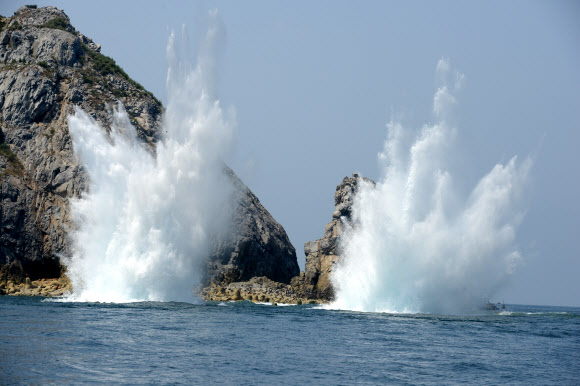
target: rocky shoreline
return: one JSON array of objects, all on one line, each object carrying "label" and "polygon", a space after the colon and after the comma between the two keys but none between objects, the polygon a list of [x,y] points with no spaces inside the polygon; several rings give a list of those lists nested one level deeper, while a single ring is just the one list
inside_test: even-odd
[{"label": "rocky shoreline", "polygon": [[234,282],[226,285],[222,284],[216,284],[203,288],[200,292],[200,296],[207,301],[241,301],[245,300],[255,302],[298,304],[320,304],[327,303],[329,299],[323,299],[312,297],[313,293],[309,293],[302,288],[286,284],[273,281],[265,277],[255,277],[248,281],[244,282]]},{"label": "rocky shoreline", "polygon": [[273,281],[265,277],[255,277],[247,281],[226,283],[214,282],[200,291],[200,296],[207,301],[216,301],[247,300],[255,302],[268,302],[297,304],[312,303],[328,303],[334,300],[334,290],[332,285],[331,276],[334,268],[340,259],[340,240],[343,226],[350,226],[353,200],[361,184],[369,184],[374,186],[374,181],[354,173],[351,177],[345,177],[337,187],[334,195],[335,207],[331,222],[326,225],[323,237],[317,240],[305,243],[304,252],[306,257],[305,270],[291,279],[290,284],[286,284]]},{"label": "rocky shoreline", "polygon": [[[273,281],[265,277],[256,277],[246,282],[234,282],[226,285],[220,284],[213,284],[198,291],[198,296],[204,301],[246,301],[270,303],[301,304],[320,304],[327,303],[327,300],[313,298],[298,288],[286,284]],[[64,275],[59,278],[32,280],[28,278],[21,282],[10,280],[0,281],[0,295],[13,296],[38,296],[50,298],[64,297],[73,292],[71,281]]]},{"label": "rocky shoreline", "polygon": [[[10,17],[0,17],[0,281],[20,282],[28,277],[32,280],[58,278],[64,269],[60,256],[71,256],[75,247],[69,235],[78,226],[70,209],[70,200],[81,197],[90,187],[88,175],[74,152],[68,126],[68,118],[79,107],[93,118],[105,132],[109,132],[113,123],[112,113],[120,102],[140,138],[140,145],[154,153],[158,141],[162,138],[163,106],[149,91],[132,79],[113,59],[102,54],[99,45],[75,29],[65,12],[55,7],[22,6]],[[257,276],[265,276],[286,284],[299,273],[296,252],[284,229],[271,215],[252,191],[224,164],[224,173],[232,182],[234,194],[232,205],[231,231],[216,236],[202,273],[204,283],[211,281],[220,282],[245,281]],[[15,274],[19,280],[11,280]]]},{"label": "rocky shoreline", "polygon": [[34,280],[27,278],[22,282],[7,280],[0,282],[0,295],[19,296],[31,296],[54,297],[61,297],[71,292],[72,288],[70,280],[64,275],[59,278],[54,278]]}]

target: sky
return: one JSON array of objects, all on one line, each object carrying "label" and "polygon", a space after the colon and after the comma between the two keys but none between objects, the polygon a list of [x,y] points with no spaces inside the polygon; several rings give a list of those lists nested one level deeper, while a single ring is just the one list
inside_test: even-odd
[{"label": "sky", "polygon": [[374,179],[381,178],[376,156],[382,149],[386,134],[386,123],[395,118],[407,127],[418,128],[432,120],[432,97],[437,88],[435,68],[440,58],[446,58],[453,68],[465,75],[456,113],[459,130],[456,173],[460,188],[467,192],[498,162],[505,163],[513,156],[534,158],[526,202],[527,211],[516,237],[524,262],[497,298],[508,303],[580,306],[580,110],[580,3],[573,1],[437,1],[368,1],[266,2],[212,1],[204,2],[174,1],[4,1],[0,3],[0,15],[9,16],[23,4],[53,5],[65,10],[75,28],[103,46],[101,52],[113,58],[129,75],[165,101],[166,47],[169,32],[185,25],[193,36],[203,30],[206,11],[217,7],[226,30],[217,86],[222,106],[236,109],[237,129],[235,149],[227,161],[279,223],[283,225],[297,251],[299,266],[304,267],[303,244],[321,237],[334,209],[334,190],[344,177],[356,172]]}]

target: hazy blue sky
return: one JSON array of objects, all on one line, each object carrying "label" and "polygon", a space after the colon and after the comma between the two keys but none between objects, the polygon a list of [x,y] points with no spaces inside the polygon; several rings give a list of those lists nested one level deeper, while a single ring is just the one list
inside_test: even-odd
[{"label": "hazy blue sky", "polygon": [[[432,96],[436,88],[435,67],[441,57],[449,58],[453,68],[465,74],[464,88],[459,97],[458,120],[460,129],[457,171],[461,188],[467,191],[498,162],[506,162],[514,155],[534,157],[527,213],[518,233],[518,245],[526,261],[499,297],[510,303],[580,305],[580,94],[580,2],[570,1],[496,1],[476,2],[454,1],[357,2],[327,1],[282,3],[277,1],[257,2],[218,1],[202,4],[180,1],[36,1],[37,5],[55,5],[65,10],[78,30],[102,45],[102,52],[114,58],[131,76],[164,100],[166,71],[165,48],[169,30],[187,24],[193,35],[201,25],[206,9],[218,7],[228,33],[219,80],[219,92],[223,105],[236,107],[238,122],[238,139],[229,163],[285,228],[298,252],[299,264],[304,265],[303,243],[321,237],[326,223],[332,218],[334,188],[344,176],[357,172],[375,179],[379,177],[376,158],[386,136],[385,124],[395,115],[408,127],[417,127],[432,120],[431,110]],[[0,15],[9,16],[22,5],[36,2],[2,1]]]}]

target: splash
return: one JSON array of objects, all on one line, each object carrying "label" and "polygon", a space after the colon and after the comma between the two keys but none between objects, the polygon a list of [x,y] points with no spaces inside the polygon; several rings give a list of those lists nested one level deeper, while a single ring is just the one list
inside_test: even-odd
[{"label": "splash", "polygon": [[437,65],[437,72],[443,80],[443,85],[436,91],[433,101],[433,113],[437,123],[423,126],[415,139],[399,123],[391,121],[387,126],[388,134],[379,159],[384,171],[376,187],[363,183],[354,201],[352,226],[346,228],[342,243],[344,257],[333,273],[332,279],[337,293],[333,308],[376,312],[428,312],[443,313],[464,312],[480,305],[500,288],[514,271],[521,259],[515,243],[516,230],[523,217],[521,203],[531,165],[530,158],[520,163],[515,156],[505,165],[497,164],[477,184],[467,197],[461,197],[454,185],[449,166],[457,131],[452,122],[453,108],[457,103],[456,95],[461,86],[463,74],[451,76],[449,62],[442,59]]},{"label": "splash", "polygon": [[164,139],[157,144],[155,157],[139,140],[121,104],[115,108],[109,135],[83,111],[76,107],[75,115],[69,117],[69,128],[75,153],[84,165],[90,180],[89,192],[71,203],[72,216],[80,228],[73,234],[73,255],[67,263],[69,275],[73,283],[74,293],[68,300],[116,302],[145,301],[195,301],[192,290],[199,281],[201,265],[209,254],[212,237],[226,229],[231,210],[232,185],[223,172],[223,159],[229,148],[234,128],[234,118],[225,114],[215,97],[212,79],[215,65],[211,51],[219,36],[219,22],[215,13],[211,13],[210,28],[200,47],[200,52],[195,66],[180,59],[181,52],[177,47],[175,35],[171,33],[167,51],[169,66],[167,79],[168,101],[163,127]]}]

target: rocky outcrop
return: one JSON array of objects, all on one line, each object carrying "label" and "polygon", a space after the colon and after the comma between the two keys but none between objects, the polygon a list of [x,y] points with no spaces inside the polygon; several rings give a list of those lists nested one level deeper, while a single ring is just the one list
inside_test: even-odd
[{"label": "rocky outcrop", "polygon": [[293,279],[292,284],[297,290],[307,294],[311,298],[331,300],[334,296],[331,280],[331,273],[339,258],[340,252],[340,240],[343,225],[351,221],[352,208],[354,197],[360,185],[361,180],[374,185],[373,181],[365,177],[361,177],[357,174],[353,174],[352,177],[345,177],[341,184],[337,186],[334,198],[335,204],[335,210],[332,215],[332,221],[326,225],[323,237],[315,241],[305,243],[304,250],[306,257],[305,270],[300,276]]},{"label": "rocky outcrop", "polygon": [[[69,240],[66,235],[75,227],[70,218],[69,201],[88,189],[87,176],[74,154],[68,130],[67,117],[72,114],[74,106],[79,106],[96,120],[107,131],[112,123],[110,106],[121,101],[141,140],[153,150],[160,137],[163,107],[155,97],[127,75],[112,59],[101,54],[99,45],[75,30],[66,14],[55,7],[22,7],[11,18],[0,18],[0,281],[9,277],[21,282],[28,276],[31,280],[59,277],[61,273],[60,256],[69,254]],[[239,203],[234,210],[236,229],[231,238],[216,243],[216,250],[208,261],[208,282],[242,280],[263,275],[278,281],[289,282],[299,271],[294,250],[283,229],[262,206],[256,196],[227,168],[239,192]]]},{"label": "rocky outcrop", "polygon": [[335,210],[332,215],[332,221],[326,225],[324,236],[318,240],[305,243],[304,249],[306,257],[305,270],[291,279],[290,285],[273,282],[264,278],[254,278],[244,281],[228,281],[214,282],[200,291],[201,296],[206,300],[217,301],[249,300],[254,302],[301,303],[324,303],[334,300],[334,291],[331,280],[332,272],[341,255],[341,245],[340,241],[343,234],[343,227],[352,225],[351,220],[354,198],[362,183],[375,185],[374,181],[354,173],[351,177],[345,177],[341,183],[337,186],[334,198],[335,202]]}]

